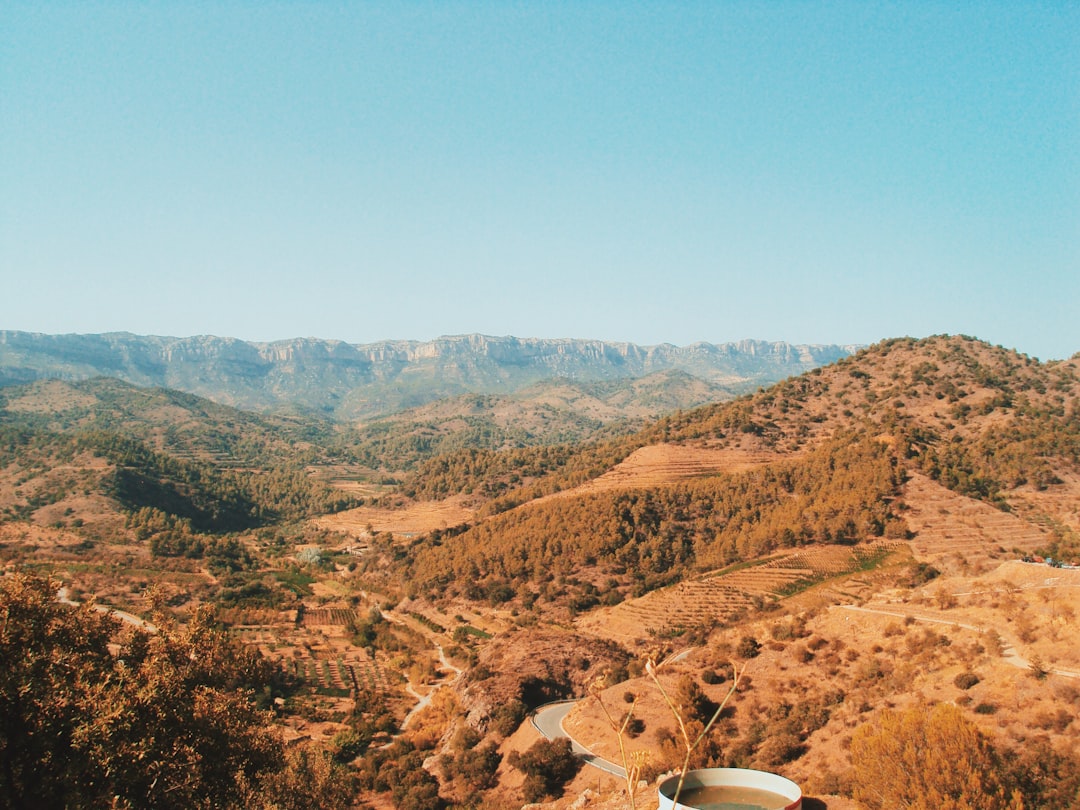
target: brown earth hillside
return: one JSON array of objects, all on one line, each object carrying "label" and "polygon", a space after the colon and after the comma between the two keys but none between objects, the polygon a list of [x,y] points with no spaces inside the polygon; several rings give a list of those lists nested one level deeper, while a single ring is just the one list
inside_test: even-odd
[{"label": "brown earth hillside", "polygon": [[727,473],[744,472],[784,458],[784,454],[753,447],[711,446],[707,443],[698,445],[687,445],[664,443],[645,446],[636,450],[610,470],[598,477],[578,487],[560,492],[548,497],[572,497],[587,493],[625,489],[644,489],[675,483],[684,479]]},{"label": "brown earth hillside", "polygon": [[1001,424],[1047,412],[1062,418],[1075,418],[1080,400],[1080,358],[1045,364],[1026,356],[967,337],[937,336],[921,340],[897,339],[879,343],[838,362],[785,381],[733,403],[712,406],[664,421],[659,428],[666,437],[687,440],[723,433],[729,438],[745,431],[761,437],[766,445],[790,449],[846,429],[858,428],[868,421],[886,426],[900,422],[966,440],[977,438]]},{"label": "brown earth hillside", "polygon": [[[728,478],[748,487],[762,476],[787,475],[831,446],[881,447],[897,473],[895,488],[882,494],[890,516],[889,535],[868,533],[851,542],[790,548],[780,542],[762,557],[715,572],[672,567],[675,581],[633,596],[616,562],[555,569],[554,581],[538,589],[516,585],[505,605],[540,623],[559,617],[557,593],[594,595],[594,604],[571,619],[577,634],[619,642],[640,654],[690,647],[670,671],[691,676],[714,699],[723,692],[701,676],[721,670],[749,636],[761,649],[749,662],[749,684],[736,703],[734,721],[720,730],[727,761],[778,770],[801,782],[828,807],[846,808],[847,747],[852,731],[885,708],[945,700],[959,702],[995,742],[1009,751],[1038,738],[1059,752],[1079,752],[1075,717],[1079,703],[1068,676],[1079,667],[1062,633],[1075,618],[1075,577],[1015,562],[1049,548],[1069,549],[1079,535],[1080,389],[1077,360],[1049,365],[960,336],[886,342],[846,360],[736,401],[670,417],[633,439],[641,446],[584,484],[514,506],[494,522],[504,534],[530,524],[526,516],[558,501],[563,516],[576,507],[593,511],[596,531],[607,525],[611,503],[630,511],[618,518],[629,532],[639,531],[657,492]],[[586,700],[565,725],[596,753],[617,759],[616,737],[598,710]],[[665,709],[652,698],[640,704],[645,730],[635,742],[648,756],[661,757]],[[605,692],[609,705],[625,707],[624,696],[648,692],[648,680],[630,678]],[[550,519],[521,548],[570,538]],[[657,526],[675,527],[685,514],[659,511]],[[584,778],[559,806],[583,802]],[[482,585],[486,571],[478,553],[473,581]],[[469,541],[469,533],[437,540],[443,546]],[[618,799],[601,795],[586,802],[618,807]],[[829,479],[841,471],[830,461],[820,474]],[[976,687],[955,686],[973,672]],[[472,598],[483,601],[484,589],[474,587]],[[515,641],[528,649],[527,634]]]}]

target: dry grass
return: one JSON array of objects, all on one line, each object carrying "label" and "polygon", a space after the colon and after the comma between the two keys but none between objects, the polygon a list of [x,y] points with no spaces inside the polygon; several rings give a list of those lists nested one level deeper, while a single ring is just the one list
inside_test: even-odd
[{"label": "dry grass", "polygon": [[656,444],[638,449],[608,472],[578,487],[560,492],[548,497],[576,497],[587,493],[631,489],[645,489],[673,483],[691,478],[727,473],[745,472],[793,456],[756,448],[724,447],[705,445]]},{"label": "dry grass", "polygon": [[318,527],[346,533],[359,538],[368,537],[368,526],[376,533],[388,532],[398,535],[414,535],[459,525],[471,519],[476,511],[465,505],[465,497],[455,497],[435,502],[413,502],[400,509],[392,509],[366,506],[315,519],[313,523]]},{"label": "dry grass", "polygon": [[961,572],[985,570],[1000,560],[1017,557],[1017,551],[1028,554],[1048,542],[1049,534],[1045,529],[988,504],[955,493],[920,474],[914,474],[905,485],[903,495],[907,510],[902,513],[915,536],[911,546],[918,558],[945,570]]}]

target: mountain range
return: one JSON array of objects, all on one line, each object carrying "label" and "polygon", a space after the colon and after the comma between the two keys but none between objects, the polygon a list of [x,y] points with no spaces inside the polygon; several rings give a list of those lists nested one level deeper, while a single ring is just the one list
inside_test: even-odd
[{"label": "mountain range", "polygon": [[606,382],[614,384],[677,370],[704,381],[688,401],[664,402],[664,408],[687,407],[737,395],[845,357],[859,347],[835,345],[800,345],[752,340],[722,344],[696,343],[682,348],[669,344],[650,346],[596,340],[495,337],[476,334],[444,337],[428,341],[388,341],[359,345],[333,340],[305,338],[260,343],[215,336],[174,337],[146,336],[123,333],[56,335],[0,330],[0,387],[50,378],[74,382],[101,376],[116,378],[140,386],[168,387],[248,410],[313,412],[341,420],[367,420],[466,393],[509,394],[546,380],[559,379],[575,384]]}]

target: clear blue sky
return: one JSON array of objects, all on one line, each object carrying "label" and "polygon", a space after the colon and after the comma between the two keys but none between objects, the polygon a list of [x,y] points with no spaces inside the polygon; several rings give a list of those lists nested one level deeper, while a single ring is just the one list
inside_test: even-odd
[{"label": "clear blue sky", "polygon": [[0,11],[0,328],[48,332],[126,331],[172,335],[213,334],[260,340],[313,336],[357,342],[471,333],[683,343],[754,338],[865,344],[891,336],[963,332],[1050,360],[1080,352],[1080,3],[990,2],[322,2],[7,2]]}]

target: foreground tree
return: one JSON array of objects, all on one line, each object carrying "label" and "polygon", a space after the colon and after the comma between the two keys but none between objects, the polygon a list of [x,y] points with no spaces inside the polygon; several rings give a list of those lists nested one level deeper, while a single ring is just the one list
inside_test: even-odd
[{"label": "foreground tree", "polygon": [[1018,810],[1024,807],[1020,794],[1002,781],[1004,771],[999,757],[985,736],[952,704],[939,704],[931,709],[919,707],[902,712],[884,711],[876,721],[857,729],[851,743],[853,770],[854,797],[865,810]]},{"label": "foreground tree", "polygon": [[[201,608],[183,628],[162,620],[155,636],[129,629],[121,631],[117,622],[85,605],[75,608],[55,601],[56,583],[23,574],[0,578],[0,724],[0,805],[12,808],[227,808],[277,805],[268,786],[290,774],[281,737],[272,724],[272,714],[257,709],[252,696],[267,685],[272,669],[265,660],[216,628],[212,612]],[[301,806],[328,807],[323,795]],[[345,806],[342,791],[331,791],[337,806]]]}]

